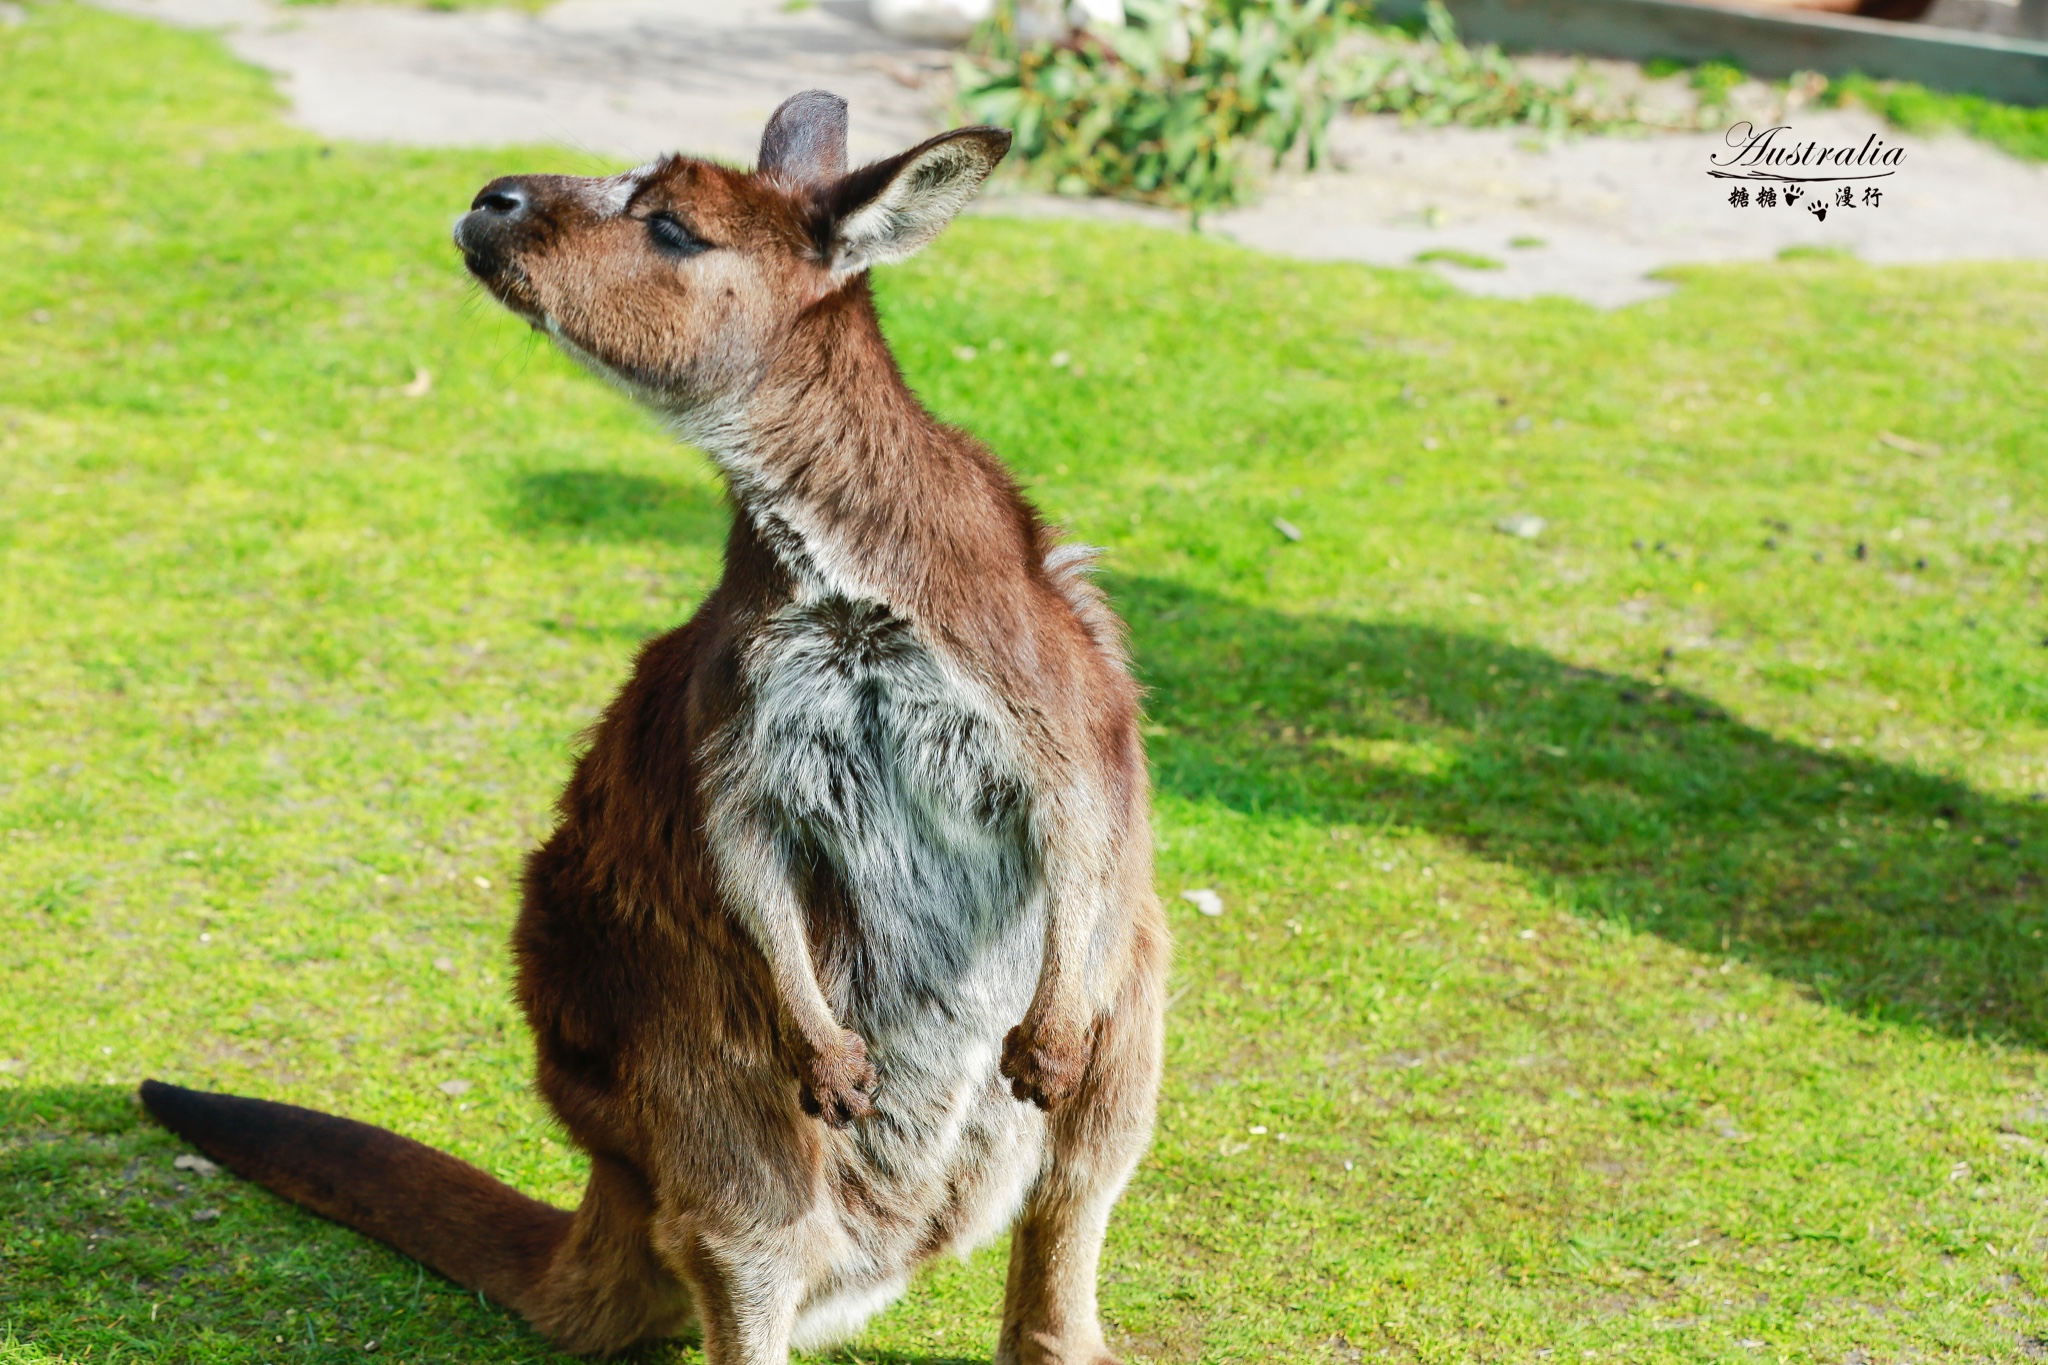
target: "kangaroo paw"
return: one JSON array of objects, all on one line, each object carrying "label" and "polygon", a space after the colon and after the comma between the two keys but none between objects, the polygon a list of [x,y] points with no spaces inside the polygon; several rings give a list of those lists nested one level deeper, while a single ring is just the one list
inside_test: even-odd
[{"label": "kangaroo paw", "polygon": [[877,1086],[877,1076],[867,1057],[864,1039],[847,1030],[838,1046],[815,1054],[799,1066],[800,1102],[805,1112],[821,1119],[833,1128],[846,1128],[854,1120],[874,1113],[873,1095]]},{"label": "kangaroo paw", "polygon": [[1000,1066],[1001,1074],[1011,1081],[1012,1095],[1048,1111],[1056,1107],[1077,1091],[1093,1050],[1085,1030],[1057,1029],[1029,1017],[1006,1034]]}]

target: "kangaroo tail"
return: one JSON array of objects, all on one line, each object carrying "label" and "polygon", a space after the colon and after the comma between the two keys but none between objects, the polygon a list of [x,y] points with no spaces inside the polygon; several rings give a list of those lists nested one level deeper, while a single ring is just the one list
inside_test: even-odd
[{"label": "kangaroo tail", "polygon": [[382,1129],[291,1105],[196,1091],[146,1079],[139,1090],[142,1103],[158,1121],[240,1175],[330,1219],[385,1242],[459,1284],[520,1312],[571,1229],[573,1214],[529,1198],[465,1162]]}]

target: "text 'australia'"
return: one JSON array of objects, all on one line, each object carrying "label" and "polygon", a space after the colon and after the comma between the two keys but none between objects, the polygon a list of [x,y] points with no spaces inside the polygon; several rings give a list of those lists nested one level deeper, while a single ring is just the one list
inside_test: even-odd
[{"label": "text 'australia'", "polygon": [[1724,136],[1730,152],[1710,155],[1713,168],[1708,173],[1718,178],[1757,179],[1806,182],[1873,179],[1895,174],[1905,159],[1905,148],[1869,133],[1861,144],[1829,145],[1816,140],[1797,140],[1787,124],[1761,129],[1746,121],[1733,125]]}]

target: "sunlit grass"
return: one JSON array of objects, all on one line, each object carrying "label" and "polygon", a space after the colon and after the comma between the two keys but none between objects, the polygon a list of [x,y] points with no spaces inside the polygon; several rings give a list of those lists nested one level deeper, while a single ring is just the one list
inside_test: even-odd
[{"label": "sunlit grass", "polygon": [[[910,378],[942,414],[986,436],[1075,535],[1103,546],[1149,692],[1162,880],[1180,940],[1163,1129],[1113,1228],[1103,1303],[1129,1358],[1165,1360],[2018,1360],[2040,1349],[2042,1274],[2048,728],[2044,373],[2048,271],[2036,265],[1881,271],[1827,259],[1681,273],[1674,297],[1620,312],[1463,298],[1427,274],[1294,264],[1171,233],[973,219],[880,288]],[[529,1052],[504,979],[512,887],[577,742],[644,637],[679,622],[716,575],[724,515],[706,466],[467,290],[445,226],[486,177],[564,158],[325,147],[276,123],[268,86],[205,39],[55,6],[0,34],[0,140],[12,153],[0,238],[0,1268],[0,1361],[302,1359],[545,1359],[521,1325],[387,1252],[230,1181],[185,1171],[128,1097],[143,1074],[304,1102],[403,1129],[558,1201],[575,1197],[578,1163],[525,1089]],[[846,1359],[986,1360],[1002,1281],[1000,1251],[934,1268]],[[1197,886],[1223,895],[1216,920],[1178,899]],[[1547,522],[1534,540],[1494,529],[1525,513]]]}]

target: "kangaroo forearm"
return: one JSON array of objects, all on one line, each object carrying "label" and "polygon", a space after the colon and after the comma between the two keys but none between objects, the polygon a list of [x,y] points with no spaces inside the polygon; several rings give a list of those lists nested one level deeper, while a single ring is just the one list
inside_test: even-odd
[{"label": "kangaroo forearm", "polygon": [[740,815],[712,824],[710,843],[728,905],[761,951],[786,1018],[798,1037],[793,1062],[801,1108],[836,1128],[872,1113],[876,1074],[868,1059],[864,1040],[841,1024],[824,994],[809,947],[804,911],[790,870],[774,838],[752,815]]},{"label": "kangaroo forearm", "polygon": [[1043,828],[1043,858],[1047,897],[1044,954],[1028,1017],[1071,1026],[1083,1025],[1089,1012],[1089,952],[1106,909],[1107,895],[1104,873],[1113,855],[1105,811],[1085,780],[1064,785],[1064,796],[1053,805],[1059,814]]},{"label": "kangaroo forearm", "polygon": [[730,825],[712,830],[712,846],[728,903],[765,959],[773,985],[793,1027],[815,1053],[836,1047],[844,1031],[824,995],[810,951],[802,908],[781,857],[766,832],[749,823]]},{"label": "kangaroo forearm", "polygon": [[1043,966],[1029,1009],[1029,1018],[1071,1024],[1084,1022],[1088,1011],[1087,956],[1102,913],[1101,895],[1092,887],[1080,887],[1054,899],[1048,910]]},{"label": "kangaroo forearm", "polygon": [[815,1053],[836,1047],[846,1031],[833,1012],[818,979],[801,924],[781,912],[757,918],[757,922],[749,927],[767,962],[779,998],[794,1028]]}]

